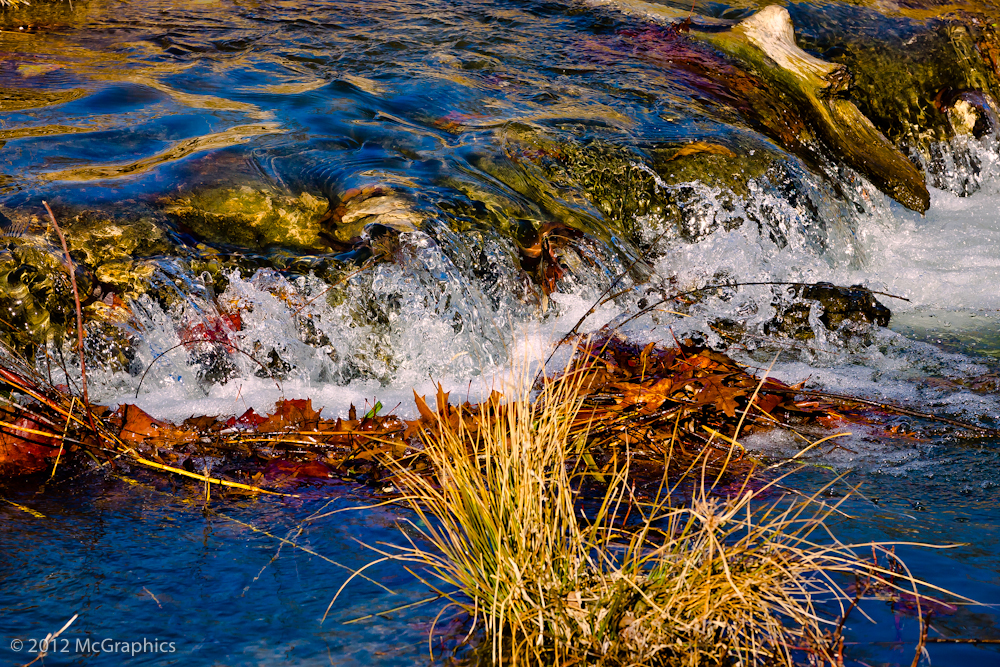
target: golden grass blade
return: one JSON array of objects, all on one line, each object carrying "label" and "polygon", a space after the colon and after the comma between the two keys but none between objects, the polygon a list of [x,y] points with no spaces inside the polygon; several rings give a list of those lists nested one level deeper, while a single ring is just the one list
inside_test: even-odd
[{"label": "golden grass blade", "polygon": [[240,489],[248,492],[287,497],[300,497],[296,494],[290,494],[272,491],[253,486],[212,477],[205,475],[166,465],[137,456],[132,456],[128,460],[148,467],[165,471],[182,476],[187,477],[208,483],[233,488]]},{"label": "golden grass blade", "polygon": [[385,610],[352,619],[341,623],[344,625],[348,625],[371,619],[379,616],[383,617],[389,614],[418,606],[423,604],[427,604],[441,599],[445,596],[439,595],[435,595],[415,602],[402,605]]},{"label": "golden grass blade", "polygon": [[0,500],[5,502],[19,510],[37,518],[47,518],[43,513],[0,496]]},{"label": "golden grass blade", "polygon": [[[56,472],[64,450],[64,447],[67,436],[70,423],[70,418],[67,416],[62,436],[60,439],[60,447],[50,475],[50,479],[54,478]],[[69,410],[69,415],[72,415],[74,407],[76,403],[76,397],[72,397]]]}]

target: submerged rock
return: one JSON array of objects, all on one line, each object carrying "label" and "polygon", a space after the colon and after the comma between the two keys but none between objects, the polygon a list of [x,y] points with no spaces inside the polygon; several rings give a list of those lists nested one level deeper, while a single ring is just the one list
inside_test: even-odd
[{"label": "submerged rock", "polygon": [[846,30],[831,35],[823,34],[818,41],[819,48],[835,43],[840,47],[836,60],[849,66],[854,74],[853,91],[861,108],[892,141],[926,155],[932,143],[945,140],[956,134],[971,134],[977,122],[969,125],[966,113],[953,114],[953,104],[967,92],[978,98],[975,103],[980,109],[993,107],[997,88],[997,77],[988,59],[984,58],[968,26],[956,21],[930,21],[927,28],[919,30],[910,25],[900,34],[887,33],[876,42],[869,35]]},{"label": "submerged rock", "polygon": [[260,250],[278,246],[313,252],[324,252],[330,249],[329,244],[321,237],[322,226],[321,222],[328,209],[328,202],[305,192],[295,197],[245,186],[235,187],[225,186],[209,189],[165,202],[163,210],[168,216],[197,237],[211,243],[229,244],[252,250]]},{"label": "submerged rock", "polygon": [[29,339],[36,340],[44,337],[51,325],[49,311],[53,301],[58,273],[62,268],[55,258],[35,249],[22,246],[11,247],[9,243],[7,248],[0,253],[0,307],[6,320],[19,324]]},{"label": "submerged rock", "polygon": [[75,261],[91,268],[100,289],[92,297],[103,298],[112,292],[122,300],[132,299],[147,292],[157,267],[153,257],[172,254],[172,245],[161,227],[148,217],[109,219],[108,215],[87,211],[62,221],[68,244]]},{"label": "submerged rock", "polygon": [[348,189],[339,196],[339,200],[321,220],[322,230],[318,233],[340,245],[348,244],[361,237],[366,228],[377,226],[392,229],[398,232],[409,232],[418,228],[424,217],[415,207],[413,200],[385,185],[372,184],[367,186]]},{"label": "submerged rock", "polygon": [[825,282],[813,284],[794,285],[788,288],[787,297],[776,300],[774,304],[777,314],[765,328],[768,333],[779,332],[801,340],[811,339],[816,335],[810,321],[813,308],[820,307],[819,321],[830,331],[840,330],[846,324],[888,326],[892,312],[876,299],[872,291],[860,285],[844,287]]},{"label": "submerged rock", "polygon": [[999,130],[997,113],[991,99],[985,94],[979,91],[969,90],[958,91],[952,90],[944,90],[939,95],[937,99],[940,109],[945,112],[952,127],[956,134],[970,136],[980,139],[989,134]]}]

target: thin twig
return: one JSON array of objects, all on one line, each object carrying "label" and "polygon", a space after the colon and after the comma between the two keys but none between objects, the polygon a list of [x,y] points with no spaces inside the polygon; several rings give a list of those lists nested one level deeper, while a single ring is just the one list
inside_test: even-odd
[{"label": "thin twig", "polygon": [[23,667],[28,667],[48,655],[48,649],[52,642],[75,622],[79,615],[75,613],[72,618],[61,628],[56,633],[50,633],[40,642],[41,646],[38,655],[30,662],[25,664]]},{"label": "thin twig", "polygon": [[73,262],[69,252],[65,237],[47,201],[42,201],[61,243],[66,263],[65,268],[69,276],[72,288],[76,314],[78,347],[78,352],[81,369],[81,386],[83,402],[86,409],[90,427],[96,436],[101,437],[94,421],[88,393],[84,347],[84,335],[82,311]]},{"label": "thin twig", "polygon": [[75,405],[76,397],[72,397],[63,432],[62,438],[60,440],[60,447],[49,479],[55,478],[54,477],[64,450],[64,447],[67,436],[73,410]]},{"label": "thin twig", "polygon": [[[639,263],[644,261],[641,255],[633,260],[625,270],[621,272],[601,294],[587,312],[582,315],[569,332],[566,333],[555,346],[546,359],[539,372],[533,380],[533,384],[537,383],[541,374],[545,369],[557,350],[577,333],[579,328],[589,316],[595,312],[597,308],[604,304],[609,300],[608,296],[617,286]],[[657,241],[665,235],[667,230],[665,230],[652,241],[654,245]],[[622,293],[617,293],[610,298],[612,299],[617,297]]]},{"label": "thin twig", "polygon": [[979,432],[991,437],[1000,437],[1000,430],[976,425],[888,403],[884,403],[835,393],[817,390],[790,389],[789,393],[822,398],[827,398],[844,402],[861,404],[891,412],[947,424],[967,430]]},{"label": "thin twig", "polygon": [[937,637],[928,637],[924,639],[925,643],[959,644],[1000,644],[1000,638],[959,638]]}]

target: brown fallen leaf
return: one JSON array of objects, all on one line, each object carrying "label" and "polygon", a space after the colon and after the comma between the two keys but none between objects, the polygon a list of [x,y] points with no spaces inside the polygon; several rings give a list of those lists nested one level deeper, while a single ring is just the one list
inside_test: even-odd
[{"label": "brown fallen leaf", "polygon": [[124,404],[110,416],[110,421],[119,426],[118,438],[123,442],[134,445],[153,441],[158,444],[165,443],[177,444],[198,440],[198,434],[193,430],[178,427],[168,422],[157,420],[141,409],[131,404]]},{"label": "brown fallen leaf", "polygon": [[41,471],[46,468],[50,459],[56,455],[59,449],[59,439],[53,435],[49,435],[53,429],[22,412],[19,416],[4,414],[2,420],[8,425],[0,426],[0,470],[7,474],[28,474]]}]

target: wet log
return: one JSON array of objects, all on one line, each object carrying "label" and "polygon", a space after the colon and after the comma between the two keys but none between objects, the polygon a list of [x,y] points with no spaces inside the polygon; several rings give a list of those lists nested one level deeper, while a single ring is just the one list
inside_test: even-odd
[{"label": "wet log", "polygon": [[774,81],[797,101],[822,141],[846,164],[865,176],[883,191],[910,209],[925,212],[929,205],[929,195],[922,172],[888,140],[852,102],[845,98],[852,77],[844,65],[827,62],[806,53],[795,44],[793,24],[787,10],[774,4],[736,25],[730,31],[706,36],[713,44],[751,64],[762,75]]},{"label": "wet log", "polygon": [[[769,6],[740,22],[694,18],[688,12],[636,0],[590,0],[591,6],[609,6],[626,14],[661,23],[689,23],[691,37],[709,44],[734,59],[755,76],[787,98],[790,114],[806,122],[803,128],[782,128],[782,118],[750,118],[762,126],[763,131],[789,151],[812,163],[816,161],[812,144],[821,142],[833,156],[863,175],[884,192],[909,208],[923,213],[929,206],[929,195],[922,172],[889,140],[875,126],[848,97],[852,76],[845,66],[820,59],[805,52],[796,44],[793,25],[787,10],[778,6]],[[755,91],[739,90],[740,95],[752,97]],[[771,104],[749,105],[768,109]]]}]

